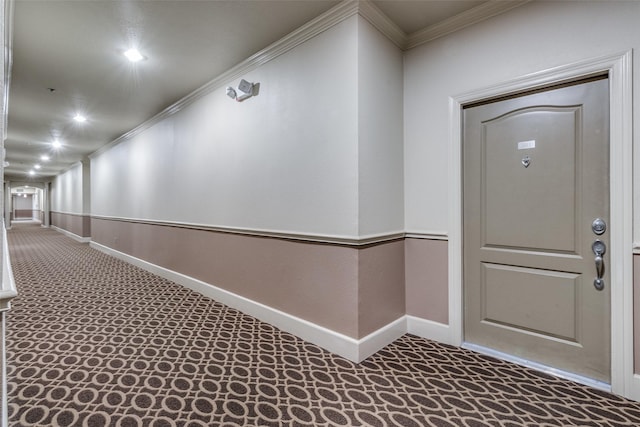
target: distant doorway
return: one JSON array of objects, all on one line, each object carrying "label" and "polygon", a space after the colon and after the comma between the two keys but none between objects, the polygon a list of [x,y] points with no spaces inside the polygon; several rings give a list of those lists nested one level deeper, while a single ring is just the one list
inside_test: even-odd
[{"label": "distant doorway", "polygon": [[43,212],[42,207],[43,203],[43,191],[40,189],[30,185],[31,186],[19,186],[11,189],[10,207],[8,207],[9,219],[11,222],[20,221],[34,221],[42,223],[43,219]]}]

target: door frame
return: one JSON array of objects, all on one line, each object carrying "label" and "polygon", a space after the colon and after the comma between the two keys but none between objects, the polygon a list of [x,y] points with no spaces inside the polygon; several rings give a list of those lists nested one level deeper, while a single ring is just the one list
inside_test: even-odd
[{"label": "door frame", "polygon": [[497,97],[514,94],[606,73],[609,79],[610,115],[610,236],[611,308],[611,388],[614,393],[636,400],[640,400],[640,375],[634,375],[633,310],[633,221],[632,94],[632,50],[625,52],[578,62],[526,75],[509,81],[475,90],[449,98],[449,118],[450,122],[448,187],[449,195],[449,267],[449,340],[451,344],[460,346],[463,341],[463,246],[462,127],[462,109],[464,105]]}]

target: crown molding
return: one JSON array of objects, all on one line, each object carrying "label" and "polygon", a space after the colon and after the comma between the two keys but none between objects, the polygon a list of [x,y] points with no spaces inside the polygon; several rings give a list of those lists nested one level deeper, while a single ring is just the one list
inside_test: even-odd
[{"label": "crown molding", "polygon": [[358,1],[359,6],[358,13],[396,45],[400,49],[404,50],[408,41],[407,34],[396,24],[382,12],[379,8],[369,1]]},{"label": "crown molding", "polygon": [[410,34],[404,49],[407,50],[464,28],[471,25],[498,15],[520,6],[529,2],[530,0],[503,1],[491,0],[467,11],[461,13],[446,20]]}]

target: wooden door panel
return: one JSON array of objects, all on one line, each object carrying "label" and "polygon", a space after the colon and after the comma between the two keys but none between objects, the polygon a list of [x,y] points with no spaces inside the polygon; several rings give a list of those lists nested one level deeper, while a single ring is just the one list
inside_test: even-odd
[{"label": "wooden door panel", "polygon": [[580,297],[579,274],[483,263],[482,292],[483,322],[491,322],[497,325],[532,332],[550,337],[577,343],[580,319],[576,318]]},{"label": "wooden door panel", "polygon": [[608,245],[608,233],[596,237],[590,227],[597,216],[608,222],[609,193],[608,82],[605,78],[471,107],[464,109],[463,150],[464,332],[466,341],[605,382],[610,380],[610,308],[609,257],[605,254],[605,289],[599,290],[593,286],[596,270],[591,245],[596,238]]},{"label": "wooden door panel", "polygon": [[[580,156],[580,134],[574,131],[581,127],[580,107],[573,106],[557,108],[541,106],[522,109],[482,123],[483,167],[482,185],[483,217],[483,246],[507,247],[576,253],[576,217],[579,213],[579,201],[575,199],[576,182],[580,182],[581,171],[576,158]],[[529,148],[519,148],[524,141]],[[523,160],[529,159],[528,167],[523,164]],[[550,228],[554,229],[552,233],[546,232]]]}]

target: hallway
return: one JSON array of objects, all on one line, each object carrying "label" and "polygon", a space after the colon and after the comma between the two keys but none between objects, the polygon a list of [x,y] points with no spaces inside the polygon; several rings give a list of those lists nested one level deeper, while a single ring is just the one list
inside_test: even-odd
[{"label": "hallway", "polygon": [[7,343],[9,414],[10,426],[266,426],[323,425],[480,426],[640,426],[640,404],[490,358],[407,335],[358,365],[166,280],[104,254],[52,230],[33,224],[15,224],[8,236],[14,273],[19,293],[8,314]]}]

